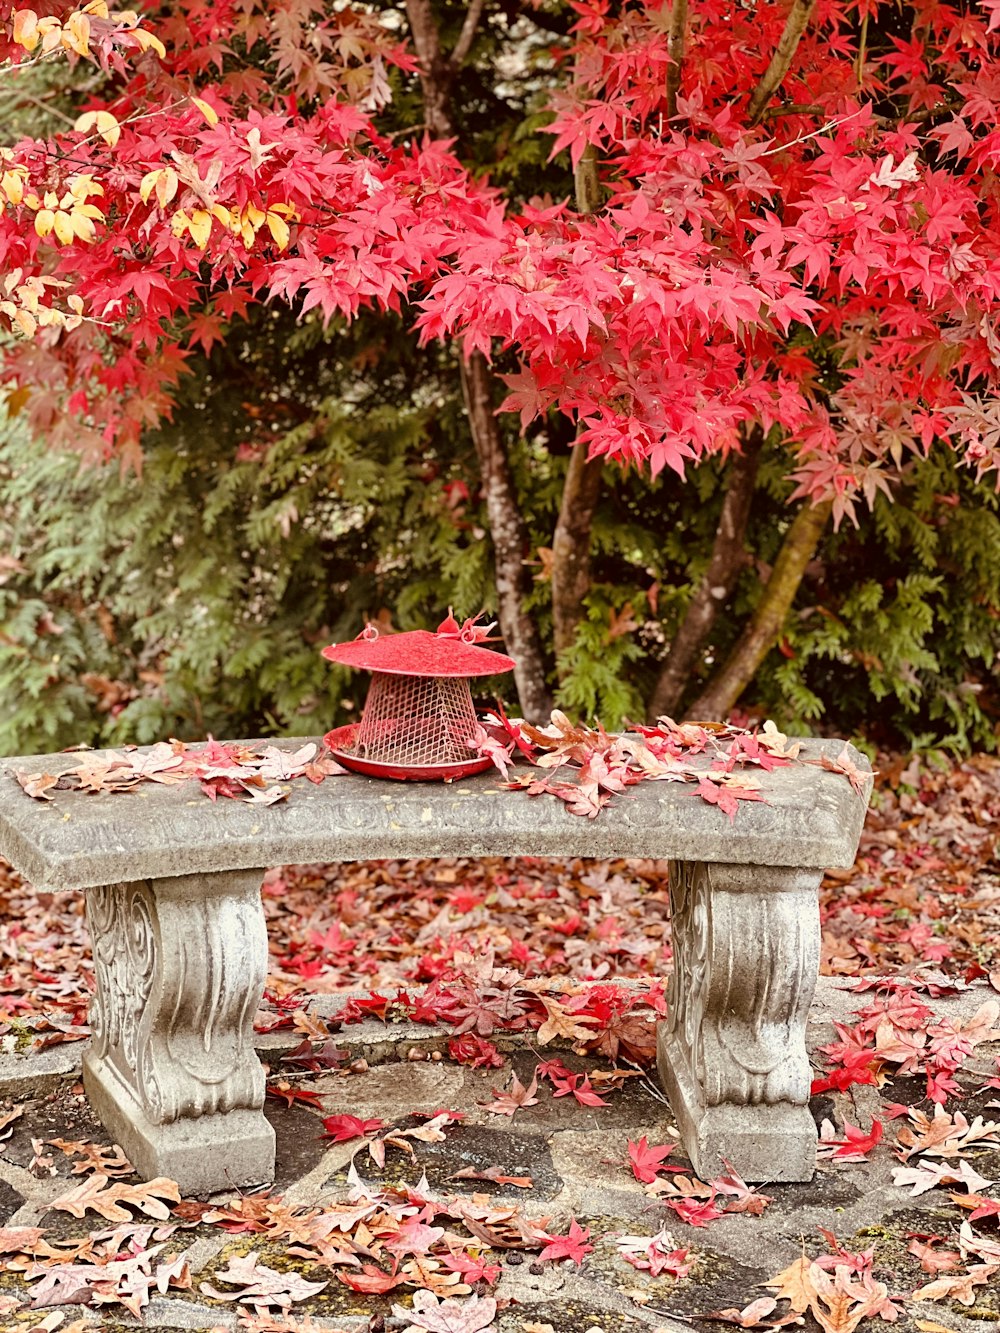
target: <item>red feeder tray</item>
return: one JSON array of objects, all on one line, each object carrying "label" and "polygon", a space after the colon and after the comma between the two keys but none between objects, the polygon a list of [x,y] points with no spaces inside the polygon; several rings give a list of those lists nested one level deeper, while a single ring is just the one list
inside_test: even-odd
[{"label": "red feeder tray", "polygon": [[469,620],[460,628],[450,614],[436,632],[414,631],[383,637],[372,624],[353,642],[332,645],[322,650],[328,660],[374,672],[360,723],[336,729],[325,737],[327,745],[344,766],[367,775],[402,780],[448,780],[485,772],[492,760],[470,752],[470,741],[478,725],[469,687],[469,678],[509,671],[515,664],[508,656],[480,647],[490,631]]},{"label": "red feeder tray", "polygon": [[484,772],[492,766],[492,760],[488,757],[476,757],[468,760],[445,764],[409,765],[399,765],[368,759],[361,756],[355,750],[360,724],[355,723],[330,731],[324,738],[326,744],[333,754],[344,767],[364,775],[404,781],[448,781]]}]

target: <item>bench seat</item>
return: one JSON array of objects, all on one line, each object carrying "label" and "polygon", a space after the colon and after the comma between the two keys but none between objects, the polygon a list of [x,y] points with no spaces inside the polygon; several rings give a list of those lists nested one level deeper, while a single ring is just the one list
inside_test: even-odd
[{"label": "bench seat", "polygon": [[[742,802],[734,823],[686,784],[651,780],[629,789],[593,820],[569,814],[556,799],[502,790],[491,773],[450,784],[402,784],[347,774],[317,784],[295,778],[288,800],[272,806],[205,798],[194,782],[166,786],[147,782],[126,793],[54,792],[52,801],[34,801],[23,792],[13,772],[58,774],[77,766],[76,753],[0,759],[0,854],[40,889],[84,890],[97,979],[83,1079],[94,1109],[142,1175],[172,1177],[189,1194],[270,1181],[274,1168],[274,1135],[263,1115],[264,1076],[252,1045],[252,1023],[265,983],[268,946],[259,889],[265,869],[275,865],[409,857],[520,856],[669,859],[674,951],[668,1014],[658,1031],[659,1071],[696,1172],[716,1174],[723,1158],[749,1180],[809,1180],[815,1168],[816,1130],[807,1106],[810,1081],[804,1026],[819,970],[818,888],[824,870],[853,864],[870,790],[859,796],[844,776],[801,761],[841,755],[843,741],[808,740],[796,764],[758,775],[764,802]],[[851,748],[849,758],[867,772],[867,761]]]}]

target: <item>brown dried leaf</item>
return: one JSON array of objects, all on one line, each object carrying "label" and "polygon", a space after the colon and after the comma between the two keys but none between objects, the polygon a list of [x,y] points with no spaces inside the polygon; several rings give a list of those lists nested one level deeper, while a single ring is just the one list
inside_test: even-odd
[{"label": "brown dried leaf", "polygon": [[166,1178],[159,1178],[134,1185],[110,1184],[107,1176],[99,1172],[89,1177],[72,1190],[50,1203],[49,1208],[68,1212],[78,1218],[83,1218],[88,1211],[93,1211],[111,1221],[124,1222],[132,1220],[132,1216],[124,1204],[154,1218],[166,1219],[170,1216],[168,1204],[181,1202],[177,1183]]},{"label": "brown dried leaf", "polygon": [[985,1285],[1000,1271],[1000,1264],[990,1264],[985,1263],[972,1266],[966,1273],[939,1277],[913,1292],[913,1300],[953,1300],[970,1307],[974,1305],[976,1300],[975,1287]]},{"label": "brown dried leaf", "polygon": [[14,776],[26,794],[35,799],[49,801],[55,799],[50,790],[55,787],[59,780],[58,776],[50,774],[36,773],[32,774],[16,771]]},{"label": "brown dried leaf", "polygon": [[295,1272],[281,1273],[257,1262],[258,1251],[251,1251],[247,1255],[231,1257],[227,1268],[216,1274],[216,1280],[243,1287],[241,1291],[221,1292],[206,1282],[201,1282],[200,1289],[204,1294],[223,1301],[237,1301],[257,1307],[276,1306],[286,1310],[294,1301],[305,1300],[325,1289],[329,1282],[311,1283]]},{"label": "brown dried leaf", "polygon": [[131,1174],[134,1169],[117,1144],[108,1147],[90,1142],[76,1141],[68,1141],[60,1138],[46,1141],[46,1143],[58,1148],[67,1156],[83,1157],[82,1161],[75,1162],[72,1169],[73,1174],[82,1174],[91,1171],[99,1172],[109,1178],[113,1178]]}]

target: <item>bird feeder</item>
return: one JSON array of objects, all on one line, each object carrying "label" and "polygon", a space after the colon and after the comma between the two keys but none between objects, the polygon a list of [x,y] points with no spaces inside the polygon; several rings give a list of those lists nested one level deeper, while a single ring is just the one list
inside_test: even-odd
[{"label": "bird feeder", "polygon": [[407,780],[450,780],[486,771],[493,760],[476,753],[475,735],[480,728],[471,697],[469,679],[508,672],[516,665],[510,657],[480,646],[492,629],[468,620],[461,627],[450,614],[435,633],[419,630],[384,636],[372,623],[353,641],[328,646],[321,651],[328,660],[374,673],[360,723],[333,730],[324,739],[343,766],[370,776]]}]

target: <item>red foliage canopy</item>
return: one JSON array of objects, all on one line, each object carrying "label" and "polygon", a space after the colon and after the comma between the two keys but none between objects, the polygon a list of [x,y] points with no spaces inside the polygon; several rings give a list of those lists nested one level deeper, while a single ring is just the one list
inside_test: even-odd
[{"label": "red foliage canopy", "polygon": [[607,198],[586,216],[565,202],[508,207],[498,190],[473,178],[444,141],[385,139],[371,119],[391,95],[385,68],[416,69],[412,54],[370,14],[305,0],[274,7],[257,0],[174,0],[144,22],[94,0],[82,9],[48,0],[22,11],[0,3],[0,57],[17,64],[63,52],[111,71],[109,90],[64,133],[4,150],[0,242],[5,280],[0,310],[23,339],[4,356],[7,381],[25,388],[32,424],[65,445],[138,463],[141,429],[170,411],[170,392],[194,346],[210,347],[251,303],[281,298],[327,319],[368,305],[411,312],[424,338],[457,338],[465,350],[512,346],[521,361],[505,405],[526,423],[551,407],[574,417],[589,451],[660,471],[735,448],[747,422],[778,427],[791,445],[800,495],[834,497],[838,516],[889,484],[906,456],[946,441],[981,473],[1000,468],[997,313],[1000,255],[996,167],[1000,152],[1000,11],[995,0],[891,6],[872,0],[802,0],[740,8],[714,0],[693,2],[679,43],[670,4],[574,0],[574,37],[554,55],[563,80],[553,95],[553,151],[598,152]]}]

